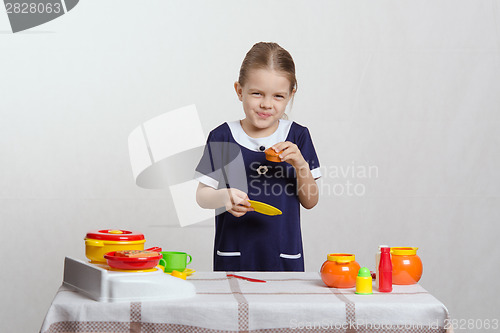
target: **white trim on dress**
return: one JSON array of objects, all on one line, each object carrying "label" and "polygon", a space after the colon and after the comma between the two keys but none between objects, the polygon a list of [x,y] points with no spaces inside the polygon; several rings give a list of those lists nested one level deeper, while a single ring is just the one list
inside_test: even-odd
[{"label": "white trim on dress", "polygon": [[266,149],[272,146],[277,143],[285,141],[288,136],[291,126],[293,122],[289,120],[280,119],[278,127],[274,133],[269,136],[260,138],[253,138],[249,136],[243,129],[241,125],[240,121],[227,122],[232,135],[235,141],[240,145],[252,151],[261,152],[263,151],[259,148],[262,146]]},{"label": "white trim on dress", "polygon": [[206,175],[204,175],[198,172],[196,172],[195,179],[196,180],[203,184],[213,188],[216,189],[218,189],[219,182],[216,180]]},{"label": "white trim on dress", "polygon": [[222,256],[241,256],[241,252],[222,252],[218,250],[217,251],[217,255]]},{"label": "white trim on dress", "polygon": [[286,254],[280,253],[280,257],[282,258],[289,259],[297,259],[301,258],[301,253],[295,254],[294,255],[290,254]]},{"label": "white trim on dress", "polygon": [[322,175],[320,167],[318,167],[316,168],[312,170],[311,169],[311,173],[313,177],[315,180],[321,177]]}]

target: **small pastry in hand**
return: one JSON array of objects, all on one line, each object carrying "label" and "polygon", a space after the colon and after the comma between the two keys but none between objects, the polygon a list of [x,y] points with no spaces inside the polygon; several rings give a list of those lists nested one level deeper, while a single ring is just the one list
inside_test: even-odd
[{"label": "small pastry in hand", "polygon": [[272,147],[265,150],[266,159],[273,162],[281,162],[281,160],[279,156],[282,152],[276,152]]}]

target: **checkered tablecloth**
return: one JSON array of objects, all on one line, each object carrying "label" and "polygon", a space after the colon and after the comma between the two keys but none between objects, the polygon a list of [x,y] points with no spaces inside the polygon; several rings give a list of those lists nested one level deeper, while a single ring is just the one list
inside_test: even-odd
[{"label": "checkered tablecloth", "polygon": [[339,289],[325,287],[318,273],[263,272],[237,272],[242,276],[265,280],[264,284],[228,277],[223,272],[197,272],[187,278],[196,286],[197,296],[188,299],[169,301],[102,303],[94,301],[65,286],[60,288],[51,305],[41,329],[41,333],[73,332],[345,332],[447,332],[444,328],[448,313],[445,306],[419,285],[405,286],[394,286],[393,293],[378,293],[375,289],[373,295],[356,295],[353,289]]}]

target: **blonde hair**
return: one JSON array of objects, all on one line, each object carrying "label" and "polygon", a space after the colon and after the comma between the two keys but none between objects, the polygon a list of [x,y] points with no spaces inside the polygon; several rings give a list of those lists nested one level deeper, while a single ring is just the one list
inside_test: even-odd
[{"label": "blonde hair", "polygon": [[239,82],[241,86],[244,86],[247,80],[249,71],[253,69],[269,69],[281,72],[283,72],[290,82],[290,93],[297,89],[297,82],[295,72],[295,65],[292,57],[289,52],[276,43],[268,42],[260,42],[253,45],[253,46],[247,53],[243,61],[240,69],[238,82]]}]

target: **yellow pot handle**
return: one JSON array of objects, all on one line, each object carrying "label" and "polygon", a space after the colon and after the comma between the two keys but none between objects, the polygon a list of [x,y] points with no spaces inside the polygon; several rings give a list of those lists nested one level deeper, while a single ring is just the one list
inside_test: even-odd
[{"label": "yellow pot handle", "polygon": [[104,245],[103,241],[96,240],[92,239],[86,239],[85,241],[85,245],[90,246],[101,247],[105,246]]},{"label": "yellow pot handle", "polygon": [[352,260],[337,260],[337,263],[340,264],[346,264],[352,262]]}]

